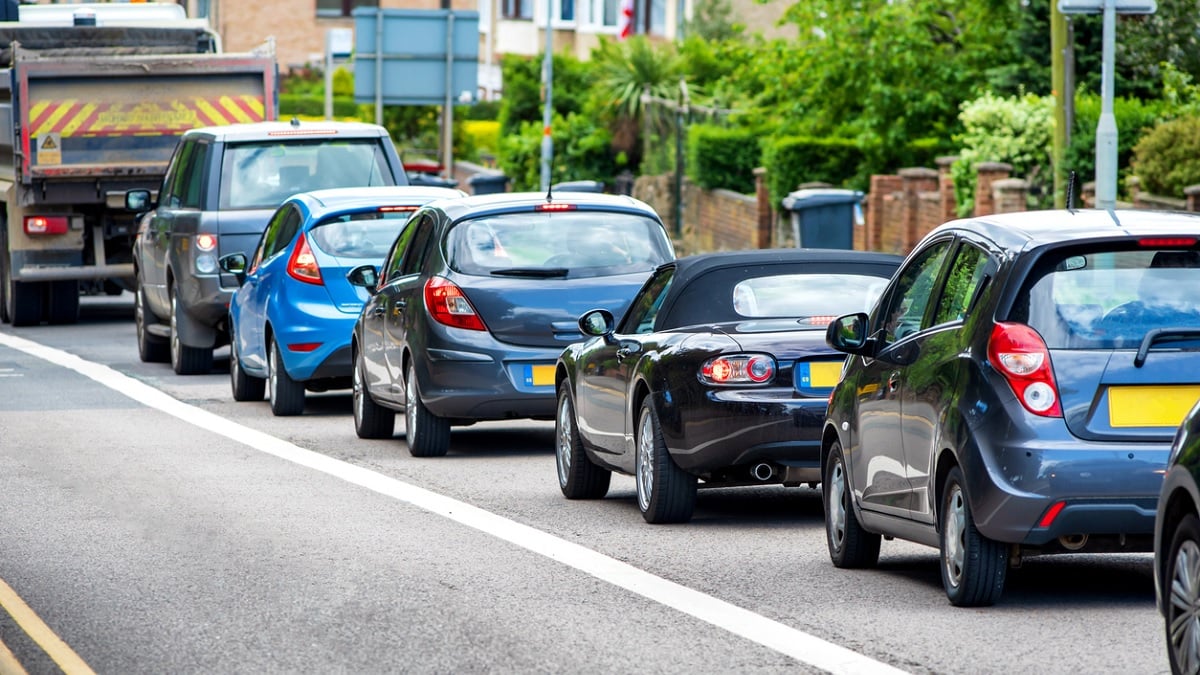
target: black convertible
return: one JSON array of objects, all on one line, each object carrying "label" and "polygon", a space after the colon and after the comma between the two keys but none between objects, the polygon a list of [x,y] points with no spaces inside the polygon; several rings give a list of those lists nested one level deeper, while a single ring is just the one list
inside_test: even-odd
[{"label": "black convertible", "polygon": [[698,254],[664,264],[655,270],[618,323],[613,314],[600,308],[583,314],[578,321],[587,340],[567,346],[557,362],[556,456],[559,485],[567,499],[596,499],[607,495],[612,471],[636,476],[639,509],[648,523],[685,522],[692,518],[698,484],[707,487],[771,484],[796,485],[820,482],[820,434],[829,394],[839,379],[844,356],[825,344],[826,325],[837,315],[870,309],[902,259],[888,254],[836,250],[778,249]]}]

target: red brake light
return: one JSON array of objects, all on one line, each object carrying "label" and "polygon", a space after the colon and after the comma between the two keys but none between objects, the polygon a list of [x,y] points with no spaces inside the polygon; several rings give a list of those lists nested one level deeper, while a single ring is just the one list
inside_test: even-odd
[{"label": "red brake light", "polygon": [[1061,501],[1051,504],[1038,523],[1038,528],[1045,528],[1049,527],[1065,507],[1066,503]]},{"label": "red brake light", "polygon": [[448,326],[472,330],[485,331],[486,327],[460,288],[447,279],[434,276],[425,284],[424,293],[426,306],[433,319],[440,323]]},{"label": "red brake light", "polygon": [[201,234],[196,236],[196,246],[198,250],[207,252],[215,249],[217,244],[217,237],[212,234]]},{"label": "red brake light", "polygon": [[287,273],[293,278],[302,282],[318,285],[324,285],[320,269],[304,234],[301,233],[288,262]]},{"label": "red brake light", "polygon": [[323,344],[320,342],[314,342],[310,343],[291,343],[287,345],[288,349],[293,352],[297,352],[306,353],[314,351]]},{"label": "red brake light", "polygon": [[382,213],[397,212],[409,212],[416,211],[418,207],[410,205],[404,206],[387,206],[379,207],[378,211]]},{"label": "red brake light", "polygon": [[535,205],[534,210],[538,212],[553,212],[572,211],[577,209],[577,205],[573,204],[555,203],[543,203]]},{"label": "red brake light", "polygon": [[775,376],[775,362],[771,357],[764,355],[733,355],[731,356],[719,356],[709,360],[702,365],[699,374],[701,381],[710,384],[760,384],[768,382]]},{"label": "red brake light", "polygon": [[323,135],[337,135],[338,131],[331,129],[290,129],[288,130],[280,130],[268,132],[267,136],[300,136]]},{"label": "red brake light", "polygon": [[1187,248],[1195,246],[1198,240],[1196,237],[1149,237],[1138,239],[1138,245],[1142,247],[1153,248]]},{"label": "red brake light", "polygon": [[24,229],[26,234],[33,235],[54,235],[67,233],[69,225],[68,216],[26,216],[24,220]]},{"label": "red brake light", "polygon": [[988,358],[993,367],[1004,377],[1023,406],[1031,413],[1047,417],[1062,417],[1062,411],[1048,349],[1040,335],[1028,325],[1016,323],[996,323],[988,342]]}]

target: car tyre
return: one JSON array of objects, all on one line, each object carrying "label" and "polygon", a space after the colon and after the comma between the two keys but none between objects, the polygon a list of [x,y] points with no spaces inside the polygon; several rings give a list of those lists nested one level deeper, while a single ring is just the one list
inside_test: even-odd
[{"label": "car tyre", "polygon": [[47,288],[48,295],[47,320],[52,325],[74,324],[78,322],[80,302],[80,289],[79,282],[75,280],[61,280],[50,282]]},{"label": "car tyre", "polygon": [[183,344],[178,329],[180,318],[180,311],[176,295],[173,288],[170,293],[170,357],[172,366],[175,373],[181,375],[204,374],[211,371],[213,358],[211,348],[195,348]]},{"label": "car tyre", "polygon": [[692,517],[696,500],[697,478],[679,468],[667,451],[656,412],[647,396],[642,405],[637,428],[635,470],[638,505],[646,522],[655,524],[688,522]]},{"label": "car tyre", "polygon": [[356,436],[363,439],[386,439],[394,436],[395,411],[377,404],[367,389],[362,353],[355,355],[352,380],[353,411]]},{"label": "car tyre", "polygon": [[151,334],[147,329],[146,303],[143,289],[139,283],[134,294],[134,315],[139,357],[142,362],[151,363],[164,363],[170,361],[169,342],[161,337]]},{"label": "car tyre", "polygon": [[559,385],[555,435],[556,439],[556,462],[558,479],[561,491],[567,499],[602,499],[609,491],[612,472],[593,463],[584,450],[578,430],[576,416],[568,382],[564,381]]},{"label": "car tyre", "polygon": [[828,457],[822,491],[825,510],[825,520],[828,549],[832,563],[839,568],[869,568],[877,565],[881,544],[881,536],[867,531],[860,524],[854,511],[852,492],[844,456],[840,442],[835,442],[832,446]]},{"label": "car tyre", "polygon": [[242,366],[233,322],[231,318],[229,322],[230,330],[230,354],[229,358],[231,389],[232,395],[235,401],[261,401],[264,397],[266,386],[266,380],[246,373]]},{"label": "car tyre", "polygon": [[267,384],[269,391],[270,405],[272,412],[275,416],[294,416],[299,415],[303,412],[305,403],[305,389],[302,383],[297,382],[291,378],[286,371],[278,342],[272,338],[270,347]]},{"label": "car tyre", "polygon": [[440,457],[447,455],[450,439],[450,424],[448,419],[438,417],[429,411],[420,400],[414,365],[410,362],[405,374],[405,414],[406,428],[405,433],[411,456],[417,457]]},{"label": "car tyre", "polygon": [[1172,673],[1200,673],[1200,623],[1195,618],[1200,612],[1200,519],[1189,513],[1178,524],[1170,543],[1169,553],[1165,561],[1164,587],[1164,621],[1169,660]]},{"label": "car tyre", "polygon": [[1000,597],[1005,583],[1007,570],[1007,547],[982,535],[975,526],[964,486],[965,482],[960,467],[953,467],[945,478],[940,516],[940,567],[944,587],[951,604],[961,607],[992,606]]}]

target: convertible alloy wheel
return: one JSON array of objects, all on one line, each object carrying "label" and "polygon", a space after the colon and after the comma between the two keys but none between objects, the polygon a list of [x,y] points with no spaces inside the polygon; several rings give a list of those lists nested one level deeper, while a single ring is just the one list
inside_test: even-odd
[{"label": "convertible alloy wheel", "polygon": [[994,604],[1002,593],[1007,571],[1007,551],[1004,545],[986,538],[976,529],[963,486],[964,481],[960,468],[951,469],[945,480],[941,513],[941,568],[943,583],[949,599],[954,606],[986,606]]},{"label": "convertible alloy wheel", "polygon": [[394,433],[395,411],[377,404],[366,389],[362,354],[355,354],[352,381],[353,410],[356,435],[364,439],[390,439]]},{"label": "convertible alloy wheel", "polygon": [[1174,673],[1200,673],[1200,520],[1189,514],[1181,521],[1171,544],[1165,577],[1165,621],[1166,637],[1171,668]]},{"label": "convertible alloy wheel", "polygon": [[421,402],[416,378],[415,367],[410,363],[406,371],[405,384],[405,404],[406,438],[411,455],[415,457],[439,457],[447,454],[450,440],[450,425],[448,420],[434,415]]},{"label": "convertible alloy wheel", "polygon": [[564,496],[569,499],[596,499],[604,497],[610,488],[611,471],[602,468],[593,463],[584,450],[578,431],[574,409],[568,383],[564,381],[559,385],[558,396],[558,411],[556,417],[556,462],[559,485]]},{"label": "convertible alloy wheel", "polygon": [[645,520],[650,523],[681,523],[691,520],[696,500],[697,478],[679,468],[669,454],[663,440],[657,416],[649,399],[643,402],[637,430],[635,456],[635,480],[639,507]]},{"label": "convertible alloy wheel", "polygon": [[845,462],[840,443],[835,442],[831,448],[827,463],[825,480],[823,486],[823,497],[825,504],[827,542],[831,560],[838,568],[854,568],[873,567],[877,563],[881,544],[881,536],[863,530],[854,513]]}]

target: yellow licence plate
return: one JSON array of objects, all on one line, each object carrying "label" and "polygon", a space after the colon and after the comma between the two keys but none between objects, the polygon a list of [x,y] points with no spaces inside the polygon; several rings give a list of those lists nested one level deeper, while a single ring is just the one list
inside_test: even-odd
[{"label": "yellow licence plate", "polygon": [[1111,427],[1177,427],[1200,396],[1200,386],[1121,386],[1108,388],[1109,406],[1109,419]]},{"label": "yellow licence plate", "polygon": [[833,387],[837,385],[840,378],[843,365],[843,361],[836,361],[832,362],[814,362],[810,363],[810,372],[811,386],[815,388],[820,388]]},{"label": "yellow licence plate", "polygon": [[532,365],[526,367],[526,384],[534,386],[553,385],[555,380],[555,365]]}]

